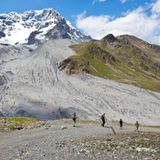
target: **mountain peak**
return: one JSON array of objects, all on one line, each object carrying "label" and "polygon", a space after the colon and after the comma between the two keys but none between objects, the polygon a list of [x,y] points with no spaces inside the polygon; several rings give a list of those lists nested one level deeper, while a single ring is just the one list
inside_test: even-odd
[{"label": "mountain peak", "polygon": [[113,45],[119,47],[122,45],[118,38],[116,37],[112,34],[110,34],[106,35],[104,38],[103,37],[101,41],[106,44]]},{"label": "mountain peak", "polygon": [[102,40],[108,42],[108,43],[112,43],[116,41],[118,41],[118,40],[113,34],[109,34],[105,36]]},{"label": "mountain peak", "polygon": [[31,44],[42,42],[46,40],[59,39],[70,39],[78,41],[90,40],[91,38],[82,34],[73,27],[69,21],[68,21],[56,11],[52,8],[46,8],[48,9],[39,10],[35,10],[25,11],[24,13],[20,13],[12,12],[8,14],[0,14],[0,43],[16,44],[18,43],[22,44],[26,43]]},{"label": "mountain peak", "polygon": [[22,15],[21,13],[22,17],[29,16],[28,18],[33,18],[31,17],[39,18],[45,20],[47,20],[53,18],[57,16],[61,16],[60,13],[55,10],[52,9],[54,8],[47,8],[49,9],[37,10],[33,10],[25,11]]}]

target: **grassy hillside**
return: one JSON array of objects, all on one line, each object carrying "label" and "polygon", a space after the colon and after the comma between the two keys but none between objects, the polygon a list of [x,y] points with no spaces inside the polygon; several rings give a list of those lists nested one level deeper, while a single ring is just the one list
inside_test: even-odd
[{"label": "grassy hillside", "polygon": [[6,128],[12,130],[18,129],[22,129],[30,125],[40,121],[40,119],[25,117],[0,117],[0,128]]},{"label": "grassy hillside", "polygon": [[117,37],[114,37],[113,35],[109,35],[98,41],[90,42],[86,42],[76,45],[70,46],[77,54],[61,62],[59,66],[60,70],[65,70],[67,74],[72,74],[84,72],[97,76],[108,79],[117,80],[115,81],[132,84],[146,89],[160,92],[160,59],[159,46],[152,45],[135,37],[126,35]]}]

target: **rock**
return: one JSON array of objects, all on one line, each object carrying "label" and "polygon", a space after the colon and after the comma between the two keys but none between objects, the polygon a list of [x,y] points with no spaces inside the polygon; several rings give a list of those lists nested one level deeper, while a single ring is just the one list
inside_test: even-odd
[{"label": "rock", "polygon": [[111,138],[107,138],[106,141],[111,141],[112,139]]},{"label": "rock", "polygon": [[65,126],[61,126],[62,131],[63,130],[68,128]]},{"label": "rock", "polygon": [[82,149],[80,149],[79,153],[81,153],[85,154],[89,153],[89,150],[88,150],[84,148]]}]

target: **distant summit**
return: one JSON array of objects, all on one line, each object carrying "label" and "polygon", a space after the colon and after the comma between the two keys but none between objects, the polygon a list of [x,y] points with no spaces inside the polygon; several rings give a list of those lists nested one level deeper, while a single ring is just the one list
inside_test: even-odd
[{"label": "distant summit", "polygon": [[81,33],[74,28],[69,21],[68,21],[63,17],[56,11],[51,8],[49,9],[31,11],[27,11],[21,14],[16,13],[12,12],[8,14],[0,14],[0,43],[11,44],[25,44],[23,43],[31,44],[38,43],[46,40],[61,39],[71,39],[77,41],[86,41],[92,39],[88,36],[86,36]]}]

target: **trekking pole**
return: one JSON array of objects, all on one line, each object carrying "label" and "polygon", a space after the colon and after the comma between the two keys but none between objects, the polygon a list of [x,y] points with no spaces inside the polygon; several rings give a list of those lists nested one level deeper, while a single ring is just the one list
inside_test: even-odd
[{"label": "trekking pole", "polygon": [[107,123],[108,127],[109,126],[109,129],[110,127],[114,135],[116,135],[116,131],[115,130],[112,126],[112,123],[110,126],[109,124],[110,120],[108,118]]},{"label": "trekking pole", "polygon": [[110,127],[114,135],[116,135],[116,133],[113,127],[112,126]]}]

